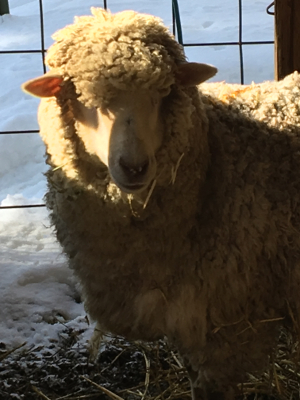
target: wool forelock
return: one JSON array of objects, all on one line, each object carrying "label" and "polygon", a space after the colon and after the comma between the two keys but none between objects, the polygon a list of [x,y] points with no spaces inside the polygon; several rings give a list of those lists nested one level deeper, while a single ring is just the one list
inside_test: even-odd
[{"label": "wool forelock", "polygon": [[183,62],[185,58],[182,47],[178,44],[159,18],[144,14],[138,14],[132,11],[126,11],[114,14],[99,8],[92,8],[92,16],[77,17],[74,23],[55,33],[53,37],[56,42],[50,48],[46,60],[50,68],[58,70],[66,80],[72,80],[81,101],[89,107],[98,107],[115,94],[117,89],[122,90],[146,89],[159,91],[163,95],[167,95],[174,80],[174,73],[177,63]]}]

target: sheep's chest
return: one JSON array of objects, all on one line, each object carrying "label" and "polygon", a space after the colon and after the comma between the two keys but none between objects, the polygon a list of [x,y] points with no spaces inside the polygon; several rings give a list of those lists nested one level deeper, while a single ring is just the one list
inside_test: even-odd
[{"label": "sheep's chest", "polygon": [[[58,238],[69,257],[71,265],[83,286],[86,307],[93,318],[99,321],[103,327],[115,333],[135,338],[148,339],[155,339],[175,330],[174,325],[179,325],[178,318],[180,313],[184,314],[190,301],[195,302],[194,293],[191,293],[196,277],[188,273],[188,269],[196,263],[198,248],[193,239],[193,227],[189,218],[192,208],[184,215],[173,206],[172,210],[163,209],[159,202],[151,201],[145,209],[141,204],[120,199],[113,202],[105,200],[92,191],[84,191],[75,197],[65,196],[55,191],[56,207],[54,215]],[[186,324],[187,314],[184,319]]]}]

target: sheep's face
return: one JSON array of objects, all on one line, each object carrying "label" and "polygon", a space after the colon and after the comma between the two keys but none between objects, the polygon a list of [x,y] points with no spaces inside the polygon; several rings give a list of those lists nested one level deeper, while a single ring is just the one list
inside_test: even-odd
[{"label": "sheep's face", "polygon": [[162,99],[158,93],[142,90],[137,91],[121,91],[105,106],[100,109],[89,109],[80,104],[78,119],[78,132],[88,152],[96,155],[107,166],[113,180],[122,191],[132,193],[145,190],[154,178],[156,173],[156,162],[155,155],[162,142],[162,125],[160,109]]}]

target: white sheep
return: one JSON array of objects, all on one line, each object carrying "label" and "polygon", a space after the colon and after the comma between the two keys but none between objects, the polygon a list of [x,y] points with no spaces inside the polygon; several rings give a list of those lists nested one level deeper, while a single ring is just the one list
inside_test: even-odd
[{"label": "white sheep", "polygon": [[92,9],[93,16],[82,17],[54,35],[56,42],[50,49],[47,57],[50,73],[24,84],[24,90],[43,98],[38,112],[41,135],[46,145],[49,168],[47,175],[49,188],[46,200],[59,241],[82,285],[87,311],[103,330],[132,339],[155,340],[165,336],[178,347],[189,372],[194,400],[223,398],[237,393],[237,383],[245,381],[247,372],[263,371],[276,344],[280,326],[284,325],[298,336],[300,275],[300,77],[296,73],[277,83],[268,82],[243,88],[222,84],[203,84],[200,89],[195,86],[217,73],[215,68],[206,64],[187,63],[182,49],[158,18],[129,11],[113,15],[101,9]]}]

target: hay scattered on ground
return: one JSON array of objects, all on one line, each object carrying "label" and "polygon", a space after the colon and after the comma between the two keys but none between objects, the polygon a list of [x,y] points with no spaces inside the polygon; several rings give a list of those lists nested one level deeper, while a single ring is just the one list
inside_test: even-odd
[{"label": "hay scattered on ground", "polygon": [[[67,328],[58,342],[54,342],[50,348],[29,348],[24,344],[14,349],[7,349],[4,344],[0,344],[0,400],[8,399],[27,400],[35,399],[58,400],[106,399],[121,400],[190,400],[190,392],[189,383],[185,369],[181,363],[180,356],[163,341],[152,343],[130,343],[121,338],[109,338],[105,345],[97,362],[89,363],[87,345],[80,342],[79,338],[83,332]],[[270,363],[270,370],[259,377],[249,376],[249,381],[241,386],[244,394],[240,399],[253,399],[300,400],[300,379],[299,364],[289,360],[298,354],[298,345],[293,344],[289,335],[283,331],[276,356]]]}]

